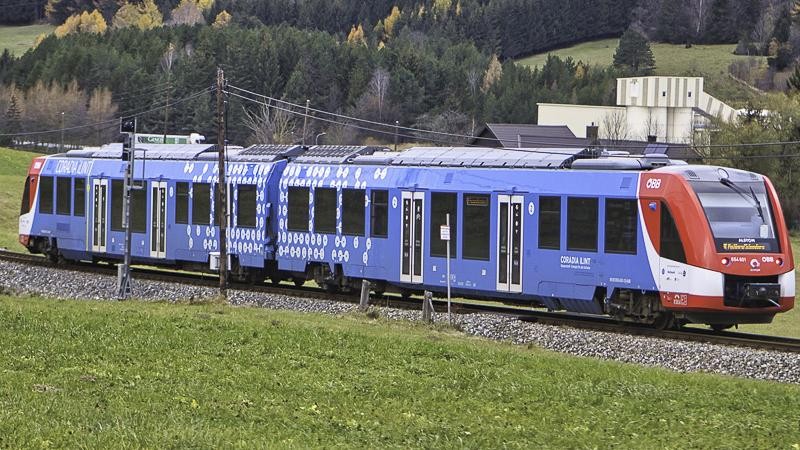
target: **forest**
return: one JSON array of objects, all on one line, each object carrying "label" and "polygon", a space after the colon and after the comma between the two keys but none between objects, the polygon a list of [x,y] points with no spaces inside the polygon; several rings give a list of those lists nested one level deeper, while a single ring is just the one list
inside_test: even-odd
[{"label": "forest", "polygon": [[[800,184],[793,179],[800,170],[796,141],[800,140],[800,68],[790,73],[800,54],[800,1],[796,0],[467,0],[379,0],[372,2],[299,0],[0,0],[0,24],[52,23],[56,31],[38,39],[34,48],[21,56],[0,55],[0,141],[99,144],[117,139],[118,116],[138,116],[140,131],[154,133],[202,133],[210,140],[216,140],[214,84],[218,67],[226,75],[227,138],[233,144],[307,142],[324,135],[324,143],[391,143],[399,127],[411,127],[399,133],[401,140],[439,144],[462,143],[486,122],[536,123],[536,102],[613,104],[616,77],[648,73],[655,64],[647,42],[667,42],[690,46],[701,43],[735,44],[735,53],[767,56],[771,90],[778,75],[787,74],[777,86],[789,92],[755,97],[744,120],[731,124],[718,124],[708,147],[698,148],[707,162],[745,168],[768,174],[777,185],[791,225],[800,226]],[[624,32],[632,48],[617,51],[614,65],[600,67],[551,56],[534,70],[514,63],[512,58]],[[746,68],[730,68],[734,77]],[[634,63],[622,60],[633,54]],[[307,125],[301,115],[310,113]]]},{"label": "forest", "polygon": [[[162,26],[144,30],[137,27],[109,28],[102,33],[86,32],[55,33],[41,40],[35,49],[16,59],[5,53],[0,59],[0,109],[0,127],[6,134],[63,128],[88,123],[98,123],[114,116],[143,112],[170,104],[166,127],[169,132],[197,131],[214,138],[213,94],[198,94],[213,85],[217,67],[222,67],[230,84],[249,91],[303,105],[307,99],[313,108],[394,123],[468,134],[484,121],[533,122],[536,101],[603,103],[613,102],[614,79],[619,73],[614,69],[589,68],[571,60],[553,59],[537,71],[500,61],[497,55],[484,53],[471,42],[454,42],[440,36],[429,36],[404,27],[379,45],[355,31],[342,38],[326,32],[301,29],[287,25],[244,27],[233,23],[223,27],[195,25]],[[257,104],[231,96],[228,105],[230,142],[245,144],[254,133],[246,124],[246,118],[261,113]],[[115,137],[111,125],[66,131],[66,140],[99,142]],[[315,120],[307,133],[324,129],[332,140],[335,135],[343,142],[356,142],[369,134]],[[159,110],[140,115],[141,129],[150,132],[163,132],[165,111]],[[291,134],[274,140],[291,141]],[[48,140],[43,136],[30,136],[34,140]],[[50,103],[35,99],[50,98]]]}]

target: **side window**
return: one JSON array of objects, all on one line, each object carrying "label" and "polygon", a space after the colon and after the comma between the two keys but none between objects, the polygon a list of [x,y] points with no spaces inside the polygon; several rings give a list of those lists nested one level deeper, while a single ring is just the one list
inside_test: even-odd
[{"label": "side window", "polygon": [[53,214],[53,198],[54,182],[53,177],[47,176],[41,176],[39,180],[39,212],[45,214]]},{"label": "side window", "polygon": [[25,182],[21,205],[20,210],[20,215],[27,214],[30,210],[30,190],[31,178],[32,177],[28,176]]},{"label": "side window", "polygon": [[605,238],[604,242],[605,252],[610,253],[636,254],[637,250],[637,236],[638,208],[636,200],[632,199],[606,199],[605,216]]},{"label": "side window", "polygon": [[342,189],[342,233],[346,235],[365,236],[365,190],[357,189]]},{"label": "side window", "polygon": [[256,206],[257,201],[255,185],[239,185],[238,188],[237,211],[237,225],[240,227],[256,228]]},{"label": "side window", "polygon": [[298,231],[309,232],[309,188],[305,187],[288,187],[288,206],[287,229],[291,231]]},{"label": "side window", "polygon": [[[148,210],[147,205],[147,198],[148,190],[147,188],[148,182],[136,182],[137,189],[131,190],[131,224],[132,232],[137,233],[145,233],[147,230],[147,214]],[[141,185],[141,189],[137,187]]]},{"label": "side window", "polygon": [[587,251],[596,252],[598,244],[598,198],[572,197],[568,197],[567,226],[567,249],[574,251]]},{"label": "side window", "polygon": [[210,214],[210,205],[211,185],[208,183],[194,183],[192,187],[192,224],[207,225],[211,223]]},{"label": "side window", "polygon": [[662,257],[686,264],[686,258],[685,253],[674,219],[665,203],[661,201],[660,242],[660,253]]},{"label": "side window", "polygon": [[111,179],[111,231],[123,231],[123,204],[124,198],[123,187],[124,185],[123,180],[117,179]]},{"label": "side window", "polygon": [[85,217],[85,197],[86,183],[85,179],[81,178],[76,178],[74,181],[74,215],[80,217]]},{"label": "side window", "polygon": [[[463,224],[462,247],[463,259],[489,260],[490,250],[490,196],[483,194],[464,194],[463,207]],[[451,233],[454,219],[451,218]]]},{"label": "side window", "polygon": [[433,192],[431,196],[430,247],[430,256],[446,257],[446,246],[447,242],[440,239],[440,226],[446,225],[446,215],[450,213],[450,220],[451,258],[456,258],[457,226],[457,194],[453,193],[439,193]]},{"label": "side window", "polygon": [[314,233],[336,233],[336,215],[337,197],[335,188],[316,188],[314,191]]},{"label": "side window", "polygon": [[175,222],[178,224],[189,224],[189,182],[176,182],[176,192],[175,199],[176,197],[175,210]]},{"label": "side window", "polygon": [[560,249],[561,215],[561,197],[543,196],[539,198],[539,216],[538,247],[541,249]]},{"label": "side window", "polygon": [[72,191],[72,179],[68,177],[56,177],[56,213],[59,215],[71,215]]},{"label": "side window", "polygon": [[371,190],[370,216],[371,224],[370,223],[371,236],[376,237],[388,237],[388,190]]}]

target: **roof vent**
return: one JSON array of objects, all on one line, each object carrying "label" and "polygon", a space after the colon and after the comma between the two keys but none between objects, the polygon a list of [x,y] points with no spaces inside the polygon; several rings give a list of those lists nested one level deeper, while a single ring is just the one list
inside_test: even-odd
[{"label": "roof vent", "polygon": [[695,171],[691,170],[686,170],[685,173],[686,177],[692,179],[699,179],[699,177]]}]

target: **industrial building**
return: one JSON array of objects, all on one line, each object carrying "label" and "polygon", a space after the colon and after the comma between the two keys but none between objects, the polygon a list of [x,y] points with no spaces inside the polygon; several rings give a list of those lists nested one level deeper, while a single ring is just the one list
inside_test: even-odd
[{"label": "industrial building", "polygon": [[587,126],[598,126],[600,138],[617,141],[632,140],[655,140],[668,143],[688,143],[704,141],[706,131],[714,118],[728,123],[738,116],[738,111],[704,91],[703,77],[646,76],[648,77],[617,78],[617,106],[604,106],[538,103],[538,125],[566,125],[575,136],[585,138]]}]

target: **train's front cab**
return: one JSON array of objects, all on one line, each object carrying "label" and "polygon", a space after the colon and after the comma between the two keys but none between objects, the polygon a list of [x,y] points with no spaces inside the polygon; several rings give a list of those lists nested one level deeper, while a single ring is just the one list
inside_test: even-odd
[{"label": "train's front cab", "polygon": [[795,274],[789,236],[775,190],[768,178],[751,172],[711,166],[684,166],[666,167],[642,174],[639,189],[641,218],[648,237],[646,246],[651,270],[658,286],[662,306],[684,322],[708,323],[717,329],[740,323],[769,323],[776,313],[787,311],[794,306],[795,288]]},{"label": "train's front cab", "polygon": [[35,238],[32,238],[31,233],[35,217],[35,207],[38,195],[39,179],[40,172],[43,169],[46,157],[39,157],[34,159],[31,163],[25,183],[22,195],[18,227],[19,233],[19,243],[34,253],[41,253],[43,250]]}]

